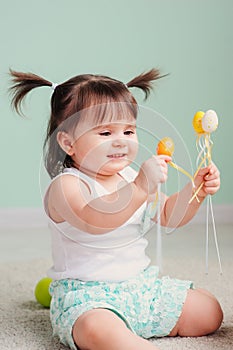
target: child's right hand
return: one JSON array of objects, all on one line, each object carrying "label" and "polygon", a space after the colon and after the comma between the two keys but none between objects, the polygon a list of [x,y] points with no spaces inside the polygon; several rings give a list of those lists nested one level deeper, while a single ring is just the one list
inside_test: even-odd
[{"label": "child's right hand", "polygon": [[134,181],[135,185],[140,189],[149,195],[153,195],[157,190],[158,185],[159,183],[163,183],[167,180],[167,176],[168,168],[167,163],[171,161],[172,157],[165,155],[154,155],[143,163],[139,171],[138,175]]}]

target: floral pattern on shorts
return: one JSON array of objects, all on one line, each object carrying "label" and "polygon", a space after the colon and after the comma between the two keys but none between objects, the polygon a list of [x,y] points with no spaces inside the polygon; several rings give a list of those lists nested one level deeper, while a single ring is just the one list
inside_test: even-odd
[{"label": "floral pattern on shorts", "polygon": [[72,328],[78,317],[87,311],[96,308],[105,308],[111,310],[119,316],[133,332],[144,338],[167,336],[176,324],[181,313],[188,289],[192,288],[192,282],[184,280],[174,279],[166,276],[158,279],[158,268],[152,265],[138,276],[127,281],[119,282],[86,282],[78,280],[67,279],[52,282],[50,289],[52,300],[50,308],[50,313],[54,334],[59,336],[62,343],[69,346],[73,349],[77,349],[73,341],[72,334]]}]

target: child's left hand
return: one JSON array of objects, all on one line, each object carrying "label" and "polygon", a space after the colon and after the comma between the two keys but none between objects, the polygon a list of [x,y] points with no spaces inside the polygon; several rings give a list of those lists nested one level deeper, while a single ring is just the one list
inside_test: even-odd
[{"label": "child's left hand", "polygon": [[197,189],[200,186],[202,182],[204,182],[202,187],[198,193],[198,197],[204,198],[208,195],[212,195],[216,193],[219,190],[220,186],[220,173],[218,169],[215,164],[212,161],[211,164],[208,166],[199,170],[195,178],[195,185]]}]

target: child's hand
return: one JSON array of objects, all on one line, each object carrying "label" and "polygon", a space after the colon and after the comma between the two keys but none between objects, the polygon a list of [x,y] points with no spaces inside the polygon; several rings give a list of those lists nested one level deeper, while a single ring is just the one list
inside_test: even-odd
[{"label": "child's hand", "polygon": [[167,162],[171,161],[171,157],[166,155],[160,155],[158,156],[153,156],[143,163],[137,176],[134,182],[136,185],[138,187],[149,195],[151,194],[155,194],[157,190],[158,184],[161,183],[165,182],[167,179],[167,173],[168,169]]},{"label": "child's hand", "polygon": [[198,197],[204,198],[207,194],[212,195],[216,193],[219,190],[220,186],[220,173],[218,169],[215,164],[213,162],[208,166],[199,170],[196,176],[195,181],[196,188],[198,188],[203,181],[203,185],[202,187],[198,193]]}]

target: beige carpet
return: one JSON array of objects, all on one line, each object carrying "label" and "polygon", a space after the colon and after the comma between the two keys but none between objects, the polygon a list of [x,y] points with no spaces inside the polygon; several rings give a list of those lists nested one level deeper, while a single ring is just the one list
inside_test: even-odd
[{"label": "beige carpet", "polygon": [[[14,263],[4,263],[0,264],[1,285],[0,290],[0,350],[14,349],[21,350],[63,350],[67,348],[62,346],[57,339],[53,339],[49,318],[49,310],[43,308],[35,301],[33,292],[36,282],[45,275],[45,272],[50,265],[49,260],[42,259],[33,261]],[[190,349],[195,350],[216,350],[229,350],[233,349],[233,290],[232,275],[233,267],[232,260],[225,261],[223,265],[224,274],[220,277],[217,266],[214,263],[208,276],[204,274],[202,262],[195,262],[194,257],[191,261],[186,259],[173,259],[169,261],[166,257],[164,264],[164,272],[169,271],[169,274],[181,278],[189,278],[191,270],[195,284],[211,290],[219,299],[222,305],[225,315],[224,322],[220,330],[214,334],[206,337],[198,338],[170,338],[152,339],[151,341],[155,344],[162,350],[186,350]]]}]

